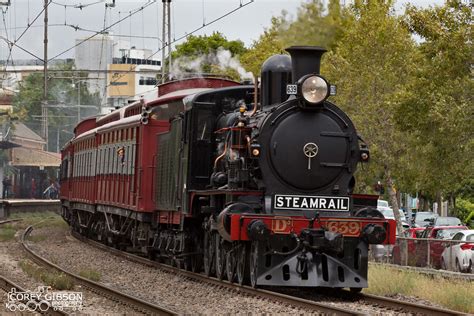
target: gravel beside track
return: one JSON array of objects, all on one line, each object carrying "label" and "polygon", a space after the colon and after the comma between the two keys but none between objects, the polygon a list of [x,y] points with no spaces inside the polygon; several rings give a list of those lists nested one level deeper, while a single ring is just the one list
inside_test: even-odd
[{"label": "gravel beside track", "polygon": [[[92,269],[100,273],[101,277],[100,282],[131,295],[136,296],[150,302],[162,305],[181,314],[233,314],[237,312],[242,313],[259,313],[310,314],[315,312],[305,309],[292,307],[285,304],[264,300],[234,291],[225,290],[221,287],[190,280],[184,277],[166,272],[121,258],[85,244],[71,237],[66,238],[65,230],[48,231],[48,238],[30,246],[34,251],[62,267],[75,273],[85,269]],[[47,233],[40,230],[36,230],[32,233],[38,235]]]},{"label": "gravel beside track", "polygon": [[150,303],[140,299],[133,295],[126,294],[103,284],[101,284],[79,275],[80,273],[75,274],[70,271],[59,266],[38,254],[30,248],[26,240],[29,236],[34,227],[30,226],[24,231],[21,237],[21,244],[24,249],[32,259],[32,260],[49,269],[65,274],[75,282],[82,285],[88,289],[112,300],[118,302],[139,312],[147,314],[173,316],[177,313],[160,305]]},{"label": "gravel beside track", "polygon": [[[101,273],[101,282],[130,294],[138,296],[145,300],[167,306],[180,313],[222,314],[229,313],[280,313],[295,313],[300,314],[317,313],[313,310],[292,307],[285,303],[278,303],[270,299],[264,299],[243,293],[237,289],[231,290],[222,286],[207,284],[207,282],[197,281],[178,274],[164,271],[125,259],[92,247],[66,235],[64,231],[57,231],[54,235],[54,243],[47,240],[36,243],[35,250],[54,261],[59,265],[72,271],[78,272],[82,269],[94,269]],[[302,295],[306,298],[343,309],[354,314],[389,315],[399,314],[405,312],[399,307],[389,307],[376,302],[367,301],[361,297],[349,300],[313,291],[310,296]],[[294,289],[294,291],[303,293],[308,291],[300,289]],[[41,230],[35,232],[41,235]],[[412,297],[407,299],[413,301]]]},{"label": "gravel beside track", "polygon": [[[24,272],[20,266],[20,262],[25,260],[26,256],[20,244],[16,239],[15,240],[0,242],[0,274],[25,289],[32,290],[36,290],[40,286],[46,285],[31,277]],[[83,288],[79,285],[76,285],[73,291],[78,291],[83,293],[83,309],[81,313],[77,312],[74,314],[99,315],[132,315],[135,311]],[[6,310],[5,304],[7,299],[5,292],[0,290],[0,315],[13,314]],[[51,231],[51,227],[44,230]],[[16,238],[20,238],[18,232]]]}]

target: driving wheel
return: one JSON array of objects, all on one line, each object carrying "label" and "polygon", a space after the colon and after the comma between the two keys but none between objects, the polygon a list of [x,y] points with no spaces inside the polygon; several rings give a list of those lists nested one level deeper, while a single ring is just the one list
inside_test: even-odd
[{"label": "driving wheel", "polygon": [[247,245],[243,243],[240,243],[238,247],[235,249],[236,257],[236,269],[237,281],[239,285],[243,285],[248,279],[248,275],[246,275],[248,269],[246,269],[247,265]]},{"label": "driving wheel", "polygon": [[257,276],[258,270],[258,242],[252,242],[251,245],[249,257],[250,280],[250,285],[255,288],[256,288],[257,284],[257,280],[258,274]]},{"label": "driving wheel", "polygon": [[213,235],[209,232],[205,232],[203,243],[203,247],[204,251],[203,258],[204,271],[206,275],[206,276],[210,276],[214,273],[215,265],[214,267],[215,247],[215,239]]},{"label": "driving wheel", "polygon": [[236,263],[237,259],[236,254],[238,249],[234,247],[226,252],[226,270],[227,278],[229,282],[233,282],[235,278],[236,272]]},{"label": "driving wheel", "polygon": [[222,280],[224,276],[225,270],[225,252],[223,248],[222,241],[222,240],[219,234],[215,234],[215,263],[216,277],[220,280]]}]

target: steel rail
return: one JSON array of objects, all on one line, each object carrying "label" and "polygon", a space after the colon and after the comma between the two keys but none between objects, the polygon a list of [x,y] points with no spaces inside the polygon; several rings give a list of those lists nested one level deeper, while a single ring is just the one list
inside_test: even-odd
[{"label": "steel rail", "polygon": [[292,296],[263,289],[257,289],[247,286],[241,286],[227,281],[205,276],[205,275],[173,267],[142,257],[116,249],[86,238],[79,234],[71,231],[71,235],[76,239],[100,249],[125,258],[138,263],[157,268],[172,274],[180,274],[185,277],[196,281],[205,282],[220,287],[225,287],[233,291],[250,295],[256,297],[262,297],[271,301],[289,304],[296,307],[303,308],[330,314],[333,315],[366,315],[358,312],[349,311],[345,309],[323,304],[309,300]]},{"label": "steel rail", "polygon": [[[0,288],[7,292],[11,292],[13,288],[16,292],[27,292],[27,290],[18,285],[12,281],[1,275],[0,276]],[[58,315],[60,316],[64,315],[68,315],[67,313],[57,310],[47,308],[49,309],[45,311],[37,310],[34,311],[45,315],[50,315],[54,316]],[[41,304],[42,304],[42,302],[38,300],[34,300],[37,304],[37,306]],[[26,305],[30,302],[26,300],[21,301]]]},{"label": "steel rail", "polygon": [[0,225],[11,223],[15,222],[22,221],[22,219],[6,219],[8,220],[4,220],[0,221]]},{"label": "steel rail", "polygon": [[131,307],[153,315],[176,315],[179,313],[166,308],[146,301],[119,291],[75,274],[62,268],[37,254],[27,245],[26,240],[33,229],[30,225],[23,233],[21,237],[21,244],[26,252],[30,255],[33,260],[39,264],[59,271],[74,279],[74,281],[92,290],[92,291],[117,301],[122,302]]},{"label": "steel rail", "polygon": [[[161,269],[174,274],[178,273],[186,277],[196,280],[210,283],[219,286],[224,286],[233,290],[246,293],[255,296],[264,297],[268,299],[283,302],[300,307],[338,315],[362,315],[363,313],[354,312],[305,299],[268,290],[261,289],[257,289],[247,286],[242,286],[226,281],[222,281],[216,278],[208,277],[202,274],[196,273],[173,267],[139,256],[119,250],[89,239],[75,232],[71,231],[71,235],[77,239],[90,245],[136,262]],[[467,314],[442,308],[407,302],[400,301],[385,297],[368,294],[352,293],[348,291],[344,291],[345,295],[351,298],[361,298],[369,304],[386,307],[392,310],[409,312],[418,314],[435,315],[467,315]]]}]

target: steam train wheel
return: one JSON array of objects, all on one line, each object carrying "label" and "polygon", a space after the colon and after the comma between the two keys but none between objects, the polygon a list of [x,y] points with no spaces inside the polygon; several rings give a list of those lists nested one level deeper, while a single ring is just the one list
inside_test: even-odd
[{"label": "steam train wheel", "polygon": [[237,252],[237,248],[233,248],[226,252],[226,272],[228,281],[232,283],[234,281],[236,273],[236,265],[237,259],[236,254]]},{"label": "steam train wheel", "polygon": [[248,269],[246,269],[247,263],[247,255],[246,244],[242,243],[235,249],[236,259],[236,269],[237,281],[239,285],[243,285],[247,280],[247,276],[245,274]]},{"label": "steam train wheel", "polygon": [[216,234],[215,237],[216,242],[215,245],[215,250],[216,248],[215,255],[216,275],[216,277],[220,280],[222,280],[224,276],[225,270],[225,254],[226,254],[222,244],[222,239],[219,234]]},{"label": "steam train wheel", "polygon": [[203,259],[204,269],[206,276],[211,276],[214,272],[214,265],[215,243],[215,239],[213,235],[209,232],[205,232],[203,245],[204,251]]},{"label": "steam train wheel", "polygon": [[257,284],[258,260],[258,242],[252,242],[249,255],[250,278],[250,285],[254,288],[256,288]]}]

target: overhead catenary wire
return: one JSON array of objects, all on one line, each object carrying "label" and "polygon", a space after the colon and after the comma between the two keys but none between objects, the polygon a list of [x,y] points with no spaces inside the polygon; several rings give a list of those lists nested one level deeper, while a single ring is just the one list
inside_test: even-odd
[{"label": "overhead catenary wire", "polygon": [[84,8],[98,4],[104,3],[106,1],[104,0],[101,0],[93,2],[84,4],[70,4],[60,3],[52,0],[53,4],[60,6],[73,8],[82,10]]},{"label": "overhead catenary wire", "polygon": [[[7,67],[10,59],[11,59],[11,63],[14,70],[15,69],[15,65],[12,54],[13,46],[14,45],[9,44],[9,50],[7,60],[6,58],[5,68]],[[8,8],[5,10],[1,9],[2,13],[2,16],[3,24],[5,31],[6,39],[9,40],[9,35],[5,18],[5,15],[8,10]],[[16,72],[15,71],[15,76],[17,79],[18,81],[18,76]]]},{"label": "overhead catenary wire", "polygon": [[[19,37],[12,41],[8,38],[8,33],[6,29],[5,32],[6,37],[0,36],[0,38],[4,40],[7,44],[9,47],[9,53],[11,56],[13,47],[16,47],[23,51],[39,60],[39,61],[44,62],[44,59],[41,58],[37,56],[37,55],[26,49],[17,44],[17,43],[23,36],[28,30],[28,29],[32,27],[35,22],[43,13],[47,6],[49,6],[50,5],[52,1],[49,1],[46,6],[43,6],[42,10],[38,13],[31,23],[28,23],[27,27],[22,32]],[[28,15],[29,13],[29,1],[28,3]],[[28,16],[28,20],[29,22],[29,18]],[[7,62],[8,64],[8,60],[7,58]],[[6,23],[3,24],[6,25]]]},{"label": "overhead catenary wire", "polygon": [[[236,12],[250,4],[256,0],[250,0],[249,2],[243,3],[241,2],[239,6],[214,19],[207,23],[195,29],[188,33],[186,33],[180,37],[175,39],[169,43],[166,44],[159,48],[148,57],[144,60],[147,61],[153,57],[160,52],[169,45],[173,44],[185,38],[216,22],[221,20],[226,17]],[[107,86],[108,87],[114,83],[128,73],[135,72],[135,70],[132,70],[123,72],[111,81]]]},{"label": "overhead catenary wire", "polygon": [[53,60],[66,53],[70,51],[78,46],[100,34],[102,34],[114,26],[131,17],[137,13],[143,10],[155,2],[148,2],[133,11],[130,11],[130,14],[129,14],[123,18],[113,23],[104,29],[101,30],[97,32],[83,40],[77,43],[71,47],[59,53],[53,57],[49,59],[48,60],[48,61]]}]

